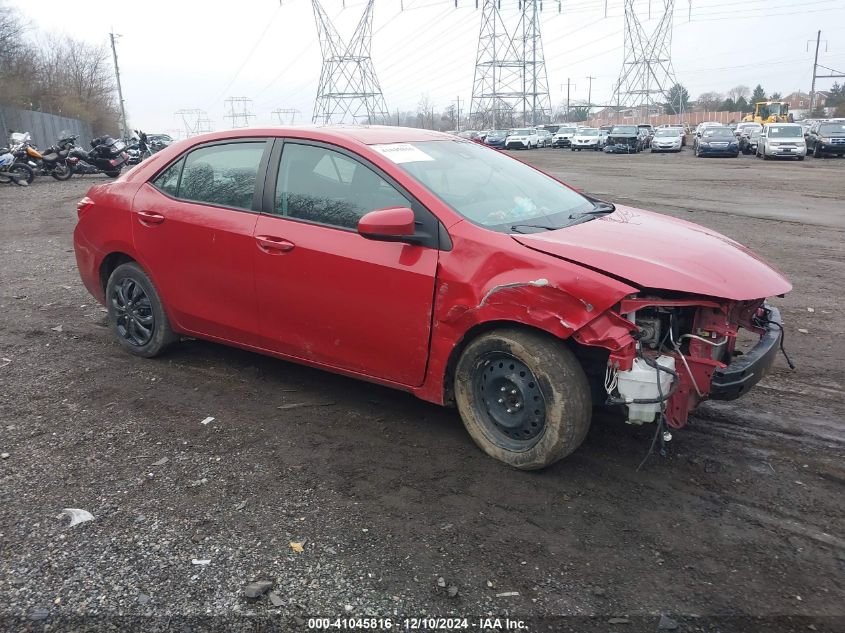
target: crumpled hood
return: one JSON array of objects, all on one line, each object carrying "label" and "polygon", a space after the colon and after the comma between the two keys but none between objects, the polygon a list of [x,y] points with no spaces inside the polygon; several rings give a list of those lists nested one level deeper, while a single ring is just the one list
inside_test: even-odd
[{"label": "crumpled hood", "polygon": [[511,236],[518,242],[533,249],[596,269],[644,288],[662,289],[736,300],[758,299],[783,294],[791,290],[791,284],[782,274],[744,246],[720,234],[695,224],[659,214],[629,207],[618,206],[612,214],[566,228],[543,233]]}]

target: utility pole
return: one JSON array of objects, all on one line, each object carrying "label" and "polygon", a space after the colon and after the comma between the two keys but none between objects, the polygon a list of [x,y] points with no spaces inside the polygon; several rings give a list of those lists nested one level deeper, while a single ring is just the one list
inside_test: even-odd
[{"label": "utility pole", "polygon": [[114,62],[117,88],[119,99],[121,114],[121,132],[122,138],[127,138],[127,124],[124,101],[122,93],[122,89],[115,43],[117,37],[121,37],[112,32],[110,34],[110,39]]},{"label": "utility pole", "polygon": [[588,109],[592,107],[591,98],[591,90],[592,80],[597,78],[593,76],[587,76],[588,81],[589,79],[588,90]]},{"label": "utility pole", "polygon": [[815,108],[816,90],[815,92],[817,70],[818,68],[818,57],[821,38],[821,29],[817,33],[817,37],[816,41],[812,83],[810,95],[810,111],[812,112]]},{"label": "utility pole", "polygon": [[456,101],[457,106],[456,117],[457,121],[456,122],[456,130],[459,131],[461,130],[461,100],[460,96],[457,96]]},{"label": "utility pole", "polygon": [[[532,127],[537,126],[537,74],[536,70],[537,58],[537,37],[532,35],[532,76],[533,80],[532,93]],[[532,29],[536,29],[537,19],[537,2],[532,2],[533,8]]]}]

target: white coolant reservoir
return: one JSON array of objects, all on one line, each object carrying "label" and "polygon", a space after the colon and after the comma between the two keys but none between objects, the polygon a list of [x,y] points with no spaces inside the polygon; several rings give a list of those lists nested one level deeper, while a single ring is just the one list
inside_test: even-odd
[{"label": "white coolant reservoir", "polygon": [[[636,404],[630,401],[641,399],[657,399],[661,396],[658,387],[658,374],[659,372],[660,388],[664,397],[668,394],[674,378],[669,372],[659,371],[640,358],[635,358],[631,371],[618,371],[618,383],[617,387],[621,398],[628,402],[628,424],[640,424],[654,421],[656,415],[660,410],[660,404]],[[675,370],[675,357],[661,355],[657,359],[658,364],[673,371]]]}]

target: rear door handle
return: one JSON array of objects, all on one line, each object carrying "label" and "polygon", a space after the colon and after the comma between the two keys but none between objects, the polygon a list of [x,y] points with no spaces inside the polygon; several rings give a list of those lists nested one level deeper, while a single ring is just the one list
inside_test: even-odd
[{"label": "rear door handle", "polygon": [[140,223],[147,226],[160,224],[164,222],[165,218],[162,214],[152,211],[137,211],[138,218]]},{"label": "rear door handle", "polygon": [[279,237],[262,235],[255,238],[258,246],[265,253],[278,255],[290,251],[295,247],[294,243]]}]

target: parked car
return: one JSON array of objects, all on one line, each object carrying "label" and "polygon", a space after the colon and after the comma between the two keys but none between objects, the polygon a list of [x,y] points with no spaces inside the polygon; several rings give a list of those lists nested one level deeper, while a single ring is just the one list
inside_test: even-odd
[{"label": "parked car", "polygon": [[650,124],[638,124],[638,128],[645,133],[645,141],[644,148],[650,148],[652,140],[654,136],[654,126]]},{"label": "parked car", "polygon": [[505,143],[505,149],[536,149],[539,145],[539,139],[536,128],[522,128],[520,129],[514,129],[510,131]]},{"label": "parked car", "polygon": [[552,147],[558,148],[563,147],[570,147],[573,139],[577,132],[577,128],[574,126],[561,126],[554,135],[553,138]]},{"label": "parked car", "polygon": [[711,127],[724,127],[723,124],[716,122],[703,122],[697,125],[694,135],[697,137],[700,137],[704,129]]},{"label": "parked car", "polygon": [[670,128],[659,128],[655,131],[655,135],[651,144],[651,152],[678,152],[682,151],[684,134],[682,129],[678,128]]},{"label": "parked car", "polygon": [[829,154],[834,154],[841,157],[845,154],[845,122],[825,121],[814,124],[806,138],[807,152],[811,152],[815,158],[820,158]]},{"label": "parked car", "polygon": [[[656,213],[612,205],[581,194],[531,166],[478,144],[432,131],[380,126],[237,129],[198,136],[157,153],[116,181],[93,186],[79,203],[74,245],[81,281],[106,310],[109,328],[123,350],[140,357],[158,356],[182,336],[211,340],[403,390],[434,403],[456,406],[470,435],[486,453],[518,469],[540,469],[573,452],[587,435],[593,404],[618,406],[631,422],[683,427],[691,409],[704,399],[731,400],[749,391],[769,370],[782,338],[779,311],[765,300],[791,291],[790,282],[748,249],[709,229]],[[760,338],[741,356],[732,354],[739,329]]]},{"label": "parked car", "polygon": [[639,153],[643,148],[643,142],[642,135],[639,128],[635,125],[619,125],[613,127],[608,137],[604,151],[608,153]]},{"label": "parked car", "polygon": [[171,145],[175,141],[170,135],[161,133],[153,133],[151,134],[147,134],[147,143],[149,148],[152,153],[155,153]]},{"label": "parked car", "polygon": [[744,136],[749,136],[755,130],[762,130],[762,125],[758,123],[754,122],[743,122],[738,124],[734,132],[738,139]]},{"label": "parked car", "polygon": [[768,123],[763,126],[757,148],[756,155],[766,160],[773,158],[793,157],[800,161],[804,161],[807,151],[807,146],[803,134],[803,128],[797,123]]},{"label": "parked car", "polygon": [[580,128],[572,139],[571,146],[572,151],[578,150],[579,151],[586,149],[597,151],[603,148],[607,137],[602,136],[600,130],[593,128]]},{"label": "parked car", "polygon": [[537,129],[538,141],[538,146],[543,148],[547,147],[551,147],[553,137],[552,133],[545,129]]},{"label": "parked car", "polygon": [[719,127],[711,126],[703,129],[700,136],[697,136],[694,141],[694,154],[699,157],[712,156],[720,156],[737,157],[739,154],[739,144],[732,130],[727,127]]},{"label": "parked car", "polygon": [[761,128],[752,130],[749,136],[743,135],[738,140],[740,150],[743,154],[748,155],[753,153],[756,154],[757,148],[762,130],[762,126]]},{"label": "parked car", "polygon": [[488,146],[500,149],[504,148],[509,132],[508,130],[491,130],[486,136],[484,142]]}]

